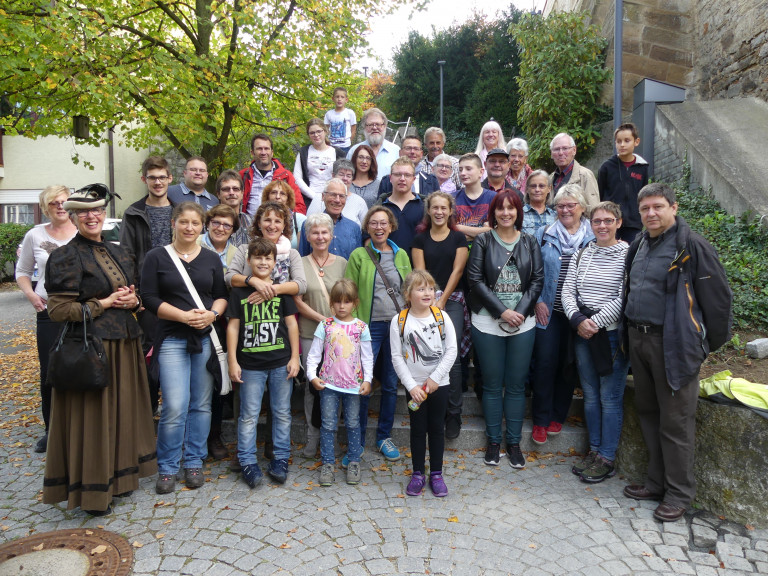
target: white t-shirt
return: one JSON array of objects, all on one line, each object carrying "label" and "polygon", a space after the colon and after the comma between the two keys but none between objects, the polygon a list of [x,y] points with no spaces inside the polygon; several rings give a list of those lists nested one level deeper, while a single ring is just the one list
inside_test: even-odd
[{"label": "white t-shirt", "polygon": [[[314,199],[319,198],[324,190],[327,183],[331,178],[333,165],[336,159],[336,151],[333,147],[329,147],[322,151],[317,150],[312,146],[308,146],[307,167],[308,174],[303,174],[303,169],[301,164],[300,155],[297,155],[293,172],[296,182],[302,192],[306,195]],[[305,183],[305,178],[311,182],[309,186]]]},{"label": "white t-shirt", "polygon": [[342,112],[338,112],[334,109],[327,112],[324,118],[324,123],[330,127],[330,142],[332,146],[346,148],[351,145],[351,127],[357,124],[355,113],[351,110],[346,108]]},{"label": "white t-shirt", "polygon": [[48,296],[45,287],[45,270],[48,257],[53,250],[68,243],[72,239],[60,240],[48,235],[47,223],[36,226],[27,232],[23,240],[15,275],[17,279],[21,276],[32,278],[35,271],[35,265],[37,265],[38,281],[34,292],[42,298],[47,300]]}]

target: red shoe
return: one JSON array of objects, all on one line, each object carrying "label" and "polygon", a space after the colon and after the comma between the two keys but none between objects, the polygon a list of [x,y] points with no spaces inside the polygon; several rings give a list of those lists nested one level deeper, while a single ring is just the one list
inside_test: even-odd
[{"label": "red shoe", "polygon": [[557,436],[562,430],[562,424],[558,423],[559,422],[552,421],[546,429],[547,435]]},{"label": "red shoe", "polygon": [[545,444],[547,440],[547,429],[542,426],[538,426],[534,425],[532,433],[532,439],[534,443],[541,445]]}]

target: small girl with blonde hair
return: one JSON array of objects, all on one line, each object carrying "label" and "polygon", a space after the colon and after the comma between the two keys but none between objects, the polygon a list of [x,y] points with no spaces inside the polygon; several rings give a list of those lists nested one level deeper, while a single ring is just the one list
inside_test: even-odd
[{"label": "small girl with blonde hair", "polygon": [[449,373],[457,355],[457,344],[455,331],[451,320],[435,304],[436,283],[432,275],[423,270],[413,270],[404,280],[403,293],[407,307],[392,319],[390,327],[390,341],[393,365],[400,380],[408,391],[412,400],[409,404],[410,428],[410,438],[413,472],[405,493],[411,496],[417,496],[421,494],[426,483],[425,468],[427,434],[429,438],[430,466],[429,487],[437,498],[447,496],[448,491],[442,476],[445,422],[449,392]]}]

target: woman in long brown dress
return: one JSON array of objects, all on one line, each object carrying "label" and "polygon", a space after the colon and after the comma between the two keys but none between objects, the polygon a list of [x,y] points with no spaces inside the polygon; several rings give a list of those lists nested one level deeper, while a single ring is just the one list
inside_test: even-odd
[{"label": "woman in long brown dress", "polygon": [[82,321],[83,306],[89,307],[93,319],[92,332],[103,339],[110,370],[110,382],[106,388],[94,391],[53,391],[51,420],[42,499],[47,504],[66,500],[68,510],[78,506],[94,516],[110,513],[112,497],[126,496],[138,487],[139,478],[154,474],[157,470],[153,425],[145,363],[140,340],[140,329],[133,313],[140,308],[141,302],[134,290],[136,262],[129,250],[102,240],[101,233],[111,192],[102,184],[93,184],[75,192],[64,204],[79,232],[69,243],[52,252],[45,267],[49,315],[55,322]]}]

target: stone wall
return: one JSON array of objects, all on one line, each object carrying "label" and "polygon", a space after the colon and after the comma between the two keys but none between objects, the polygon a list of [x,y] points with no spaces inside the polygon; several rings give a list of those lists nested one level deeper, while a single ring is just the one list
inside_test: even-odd
[{"label": "stone wall", "polygon": [[[697,430],[694,471],[697,483],[696,507],[724,516],[730,520],[761,527],[768,527],[768,420],[745,408],[717,404],[703,399],[698,402],[696,417]],[[647,465],[647,453],[634,407],[634,388],[628,383],[624,399],[624,421],[617,459],[618,471],[630,482],[644,482]]]},{"label": "stone wall", "polygon": [[754,96],[768,102],[768,0],[747,1],[739,0],[724,2],[720,0],[696,0],[696,82],[695,87],[698,97],[705,100],[750,96]]}]

